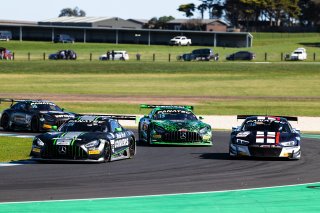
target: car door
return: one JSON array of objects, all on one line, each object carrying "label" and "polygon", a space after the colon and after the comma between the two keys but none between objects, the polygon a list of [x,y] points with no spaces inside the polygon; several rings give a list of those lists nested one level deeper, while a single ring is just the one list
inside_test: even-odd
[{"label": "car door", "polygon": [[111,120],[110,123],[110,129],[114,136],[114,140],[112,145],[111,143],[113,150],[111,150],[115,153],[117,153],[121,154],[121,151],[125,149],[129,146],[129,139],[127,134],[123,127],[115,120]]},{"label": "car door", "polygon": [[30,119],[28,119],[32,116],[28,116],[27,107],[28,104],[23,102],[19,103],[17,103],[17,104],[13,106],[14,110],[12,116],[12,120],[14,125],[21,127],[23,127],[30,123]]}]

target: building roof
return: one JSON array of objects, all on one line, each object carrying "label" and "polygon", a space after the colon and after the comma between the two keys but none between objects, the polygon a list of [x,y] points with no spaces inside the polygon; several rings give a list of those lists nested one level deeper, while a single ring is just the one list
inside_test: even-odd
[{"label": "building roof", "polygon": [[141,24],[144,25],[142,24],[146,24],[150,21],[146,19],[127,19],[127,21],[130,21]]},{"label": "building roof", "polygon": [[37,22],[32,21],[28,21],[12,20],[0,20],[0,23],[6,25],[37,25]]},{"label": "building roof", "polygon": [[82,17],[68,16],[65,16],[61,17],[53,18],[41,21],[39,22],[44,22],[49,23],[47,22],[55,23],[59,22],[60,23],[91,23],[108,20],[116,17]]}]

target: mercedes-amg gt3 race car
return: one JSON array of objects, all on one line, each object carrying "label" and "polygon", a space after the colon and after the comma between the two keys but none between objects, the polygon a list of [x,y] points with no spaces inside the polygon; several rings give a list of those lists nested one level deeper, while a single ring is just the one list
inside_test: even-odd
[{"label": "mercedes-amg gt3 race car", "polygon": [[24,100],[4,99],[0,99],[0,103],[3,102],[11,102],[11,106],[7,109],[2,112],[1,117],[1,121],[0,125],[3,129],[7,131],[12,130],[30,130],[33,132],[46,131],[50,130],[54,126],[59,126],[69,119],[75,117],[74,113],[67,112],[62,109],[52,102],[44,100]]},{"label": "mercedes-amg gt3 race car", "polygon": [[138,127],[139,136],[139,140],[148,144],[177,145],[195,145],[199,146],[203,145],[208,146],[212,145],[212,130],[210,125],[203,122],[196,117],[192,111],[194,107],[190,106],[159,105],[152,105],[142,104],[139,108],[153,108],[151,112],[147,115],[140,119]]},{"label": "mercedes-amg gt3 race car", "polygon": [[238,115],[237,119],[245,119],[241,126],[232,128],[229,150],[230,156],[235,157],[247,156],[260,157],[277,157],[293,159],[300,159],[301,155],[300,144],[300,132],[292,127],[288,121],[297,121],[297,117],[275,116],[254,116]]},{"label": "mercedes-amg gt3 race car", "polygon": [[34,138],[30,155],[32,159],[36,160],[59,161],[74,161],[97,162],[104,162],[130,158],[134,156],[136,152],[136,144],[135,137],[133,132],[124,128],[119,124],[118,120],[135,120],[136,116],[110,115],[82,115],[67,121],[55,132],[49,132],[39,135]]}]

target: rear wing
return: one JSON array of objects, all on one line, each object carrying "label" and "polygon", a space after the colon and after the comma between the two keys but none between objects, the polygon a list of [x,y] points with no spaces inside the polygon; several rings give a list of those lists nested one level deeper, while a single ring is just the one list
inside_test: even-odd
[{"label": "rear wing", "polygon": [[159,107],[164,108],[168,107],[166,108],[173,107],[185,108],[187,109],[194,110],[194,107],[189,105],[155,105],[145,104],[141,104],[140,107],[140,109],[145,108],[155,108]]},{"label": "rear wing", "polygon": [[11,101],[11,106],[15,103],[19,102],[32,101],[43,101],[45,100],[36,99],[38,100],[32,99],[16,99],[4,98],[0,98],[0,104],[3,102],[8,102],[10,103]]},{"label": "rear wing", "polygon": [[289,121],[298,121],[298,117],[288,116],[282,116],[266,115],[237,115],[237,119],[245,119],[249,117],[255,116],[268,117],[278,117],[287,119]]},{"label": "rear wing", "polygon": [[137,118],[137,116],[129,115],[110,115],[104,114],[106,115],[88,114],[76,114],[76,117],[83,116],[91,116],[102,117],[109,118],[117,120],[136,120]]},{"label": "rear wing", "polygon": [[14,104],[12,103],[21,102],[24,100],[18,100],[6,98],[0,98],[0,104],[3,102],[7,102],[11,103],[11,106]]}]

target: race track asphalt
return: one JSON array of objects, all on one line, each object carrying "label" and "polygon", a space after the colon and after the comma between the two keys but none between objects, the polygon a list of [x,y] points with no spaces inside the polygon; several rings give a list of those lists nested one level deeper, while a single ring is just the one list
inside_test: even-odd
[{"label": "race track asphalt", "polygon": [[249,159],[233,160],[228,157],[229,132],[219,131],[214,133],[214,143],[212,147],[154,147],[138,145],[137,150],[137,155],[132,159],[99,164],[67,163],[39,163],[5,167],[0,167],[0,202],[50,200],[115,197],[130,196],[164,194],[212,191],[276,186],[316,182],[320,182],[320,153],[319,149],[320,139],[303,139],[301,160],[295,161],[276,159]]}]

